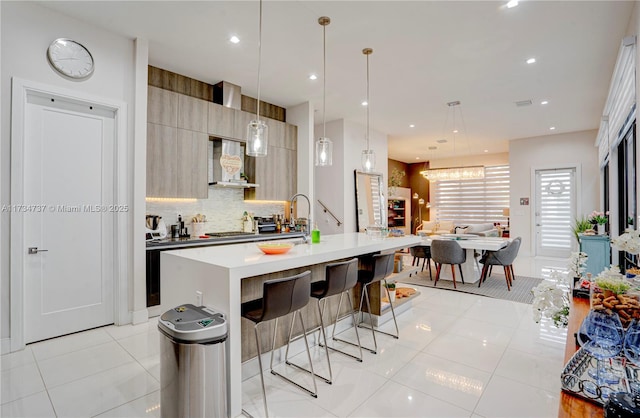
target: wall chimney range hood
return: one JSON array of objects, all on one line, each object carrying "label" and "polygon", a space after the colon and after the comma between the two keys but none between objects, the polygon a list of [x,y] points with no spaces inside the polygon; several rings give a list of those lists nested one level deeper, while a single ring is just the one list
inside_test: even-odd
[{"label": "wall chimney range hood", "polygon": [[245,144],[240,142],[231,140],[215,138],[209,141],[209,148],[208,152],[209,162],[209,185],[212,186],[230,188],[250,188],[259,187],[259,184],[249,183],[239,175],[243,172],[244,160],[244,148]]},{"label": "wall chimney range hood", "polygon": [[225,81],[221,81],[213,86],[213,102],[233,109],[241,110],[241,87],[237,85]]}]

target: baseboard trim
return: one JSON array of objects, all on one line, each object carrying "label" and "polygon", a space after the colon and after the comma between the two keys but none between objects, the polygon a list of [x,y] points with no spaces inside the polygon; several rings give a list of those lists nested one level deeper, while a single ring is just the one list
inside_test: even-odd
[{"label": "baseboard trim", "polygon": [[4,338],[0,339],[0,354],[5,355],[3,354],[7,354],[11,352],[11,338]]},{"label": "baseboard trim", "polygon": [[137,311],[133,311],[132,314],[132,324],[134,325],[142,323],[147,322],[149,318],[149,313],[147,309],[146,308]]}]

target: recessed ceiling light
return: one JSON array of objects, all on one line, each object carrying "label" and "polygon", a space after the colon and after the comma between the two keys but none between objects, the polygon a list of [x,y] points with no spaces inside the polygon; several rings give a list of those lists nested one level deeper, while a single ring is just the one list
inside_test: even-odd
[{"label": "recessed ceiling light", "polygon": [[420,160],[420,157],[416,157],[416,160]]},{"label": "recessed ceiling light", "polygon": [[313,74],[312,73],[309,77],[310,80],[315,80],[317,79],[317,75]]},{"label": "recessed ceiling light", "polygon": [[410,124],[409,126],[410,128],[414,128],[416,126],[414,124]]},{"label": "recessed ceiling light", "polygon": [[362,101],[361,105],[363,106],[367,106],[368,104],[368,102],[366,101]]},{"label": "recessed ceiling light", "polygon": [[485,148],[484,153],[488,153],[490,151],[486,149]]},{"label": "recessed ceiling light", "polygon": [[234,36],[231,36],[229,40],[233,43],[236,44],[240,42],[240,40],[236,35],[232,35]]},{"label": "recessed ceiling light", "polygon": [[447,141],[447,139],[440,139],[435,142],[439,143],[446,143]]},{"label": "recessed ceiling light", "polygon": [[458,133],[459,132],[456,128],[455,130],[454,128],[453,133]]},{"label": "recessed ceiling light", "polygon": [[536,62],[536,59],[534,58],[530,58],[526,60],[527,65],[528,64],[532,64]]},{"label": "recessed ceiling light", "polygon": [[556,128],[555,126],[552,126],[548,129],[553,130],[557,129]]},{"label": "recessed ceiling light", "polygon": [[540,104],[542,105],[545,105],[549,103],[547,100],[543,100],[543,102],[542,100]]},{"label": "recessed ceiling light", "polygon": [[519,3],[518,0],[511,0],[506,4],[507,8],[512,8],[518,6]]}]

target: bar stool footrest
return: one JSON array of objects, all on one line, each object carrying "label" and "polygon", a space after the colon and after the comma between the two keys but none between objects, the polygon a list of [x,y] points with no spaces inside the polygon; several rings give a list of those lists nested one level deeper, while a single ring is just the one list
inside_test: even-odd
[{"label": "bar stool footrest", "polygon": [[274,370],[271,370],[270,373],[281,378],[296,386],[315,398],[317,398],[317,393],[315,393],[307,388],[287,377],[279,373]]}]

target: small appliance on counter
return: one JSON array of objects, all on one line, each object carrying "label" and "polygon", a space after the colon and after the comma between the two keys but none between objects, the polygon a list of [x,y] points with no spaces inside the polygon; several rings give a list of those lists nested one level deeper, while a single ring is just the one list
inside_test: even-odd
[{"label": "small appliance on counter", "polygon": [[146,234],[146,241],[157,239],[161,239],[166,238],[167,234],[167,229],[165,224],[161,217],[157,215],[146,215],[146,226],[145,230]]}]

